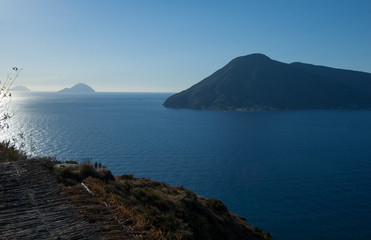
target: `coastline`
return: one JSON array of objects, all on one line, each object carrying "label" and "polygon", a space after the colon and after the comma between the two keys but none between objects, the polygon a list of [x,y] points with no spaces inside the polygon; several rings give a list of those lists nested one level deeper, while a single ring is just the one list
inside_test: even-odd
[{"label": "coastline", "polygon": [[[182,187],[176,187],[144,178],[136,178],[131,175],[113,176],[106,167],[97,168],[90,163],[65,165],[51,158],[41,158],[27,159],[21,154],[16,159],[1,160],[0,165],[3,173],[0,184],[5,187],[1,194],[4,204],[0,212],[2,223],[0,237],[16,236],[30,238],[52,238],[57,237],[87,239],[120,239],[124,236],[131,239],[268,239],[272,239],[270,234],[248,224],[244,218],[229,212],[227,208],[220,200],[201,197]],[[35,218],[28,218],[28,214],[34,214]],[[11,202],[4,199],[11,199]]]}]

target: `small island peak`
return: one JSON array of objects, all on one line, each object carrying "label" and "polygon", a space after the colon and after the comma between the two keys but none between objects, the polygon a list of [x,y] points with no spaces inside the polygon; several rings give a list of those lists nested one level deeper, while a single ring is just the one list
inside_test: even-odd
[{"label": "small island peak", "polygon": [[24,86],[16,86],[10,89],[12,91],[32,91],[30,89]]},{"label": "small island peak", "polygon": [[95,92],[95,90],[86,84],[82,83],[79,83],[70,88],[65,88],[57,92],[64,93],[91,93]]}]

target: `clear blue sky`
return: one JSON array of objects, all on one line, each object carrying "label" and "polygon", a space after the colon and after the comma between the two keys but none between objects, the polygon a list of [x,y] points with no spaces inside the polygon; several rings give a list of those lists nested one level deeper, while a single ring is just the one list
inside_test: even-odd
[{"label": "clear blue sky", "polygon": [[341,68],[371,72],[371,0],[313,0],[309,1],[285,0],[206,1],[116,0],[0,0],[0,79],[3,80],[14,65],[25,69],[16,83],[40,91],[55,91],[82,82],[88,84],[98,91],[142,91],[173,92],[182,90],[198,82],[226,64],[235,57],[259,52],[265,54],[273,59],[288,63],[296,61]]}]

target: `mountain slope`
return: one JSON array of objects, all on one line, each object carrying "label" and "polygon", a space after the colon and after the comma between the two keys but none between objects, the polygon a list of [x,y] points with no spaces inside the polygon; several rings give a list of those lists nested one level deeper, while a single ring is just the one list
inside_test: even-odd
[{"label": "mountain slope", "polygon": [[186,90],[169,97],[164,103],[164,107],[221,110],[257,110],[280,109],[306,109],[367,108],[371,106],[371,74],[367,73],[323,67],[299,63],[287,64],[273,60],[262,54],[253,54],[236,58],[210,76]]},{"label": "mountain slope", "polygon": [[30,158],[10,144],[2,142],[0,146],[0,184],[4,190],[0,195],[0,199],[2,206],[0,210],[0,239],[121,239],[174,240],[178,239],[201,240],[269,240],[273,239],[270,234],[248,224],[244,218],[230,212],[220,200],[202,197],[183,187],[174,187],[162,182],[158,182],[143,178],[136,178],[131,175],[113,176],[110,170],[105,167],[97,167],[90,163],[80,163],[73,161],[59,162],[52,158]]}]

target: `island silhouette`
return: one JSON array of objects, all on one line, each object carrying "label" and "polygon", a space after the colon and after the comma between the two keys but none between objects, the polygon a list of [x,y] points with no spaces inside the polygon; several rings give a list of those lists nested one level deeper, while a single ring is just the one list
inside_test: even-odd
[{"label": "island silhouette", "polygon": [[10,89],[12,91],[32,91],[30,89],[24,86],[16,86]]},{"label": "island silhouette", "polygon": [[95,90],[86,84],[80,83],[77,84],[70,88],[65,88],[57,92],[64,93],[90,93],[95,92]]},{"label": "island silhouette", "polygon": [[371,107],[371,73],[339,69],[296,62],[289,64],[273,60],[262,54],[252,54],[233,59],[228,64],[211,75],[188,89],[169,97],[163,105],[169,108],[185,108],[211,110],[236,111],[276,110],[295,109],[362,109]]}]

